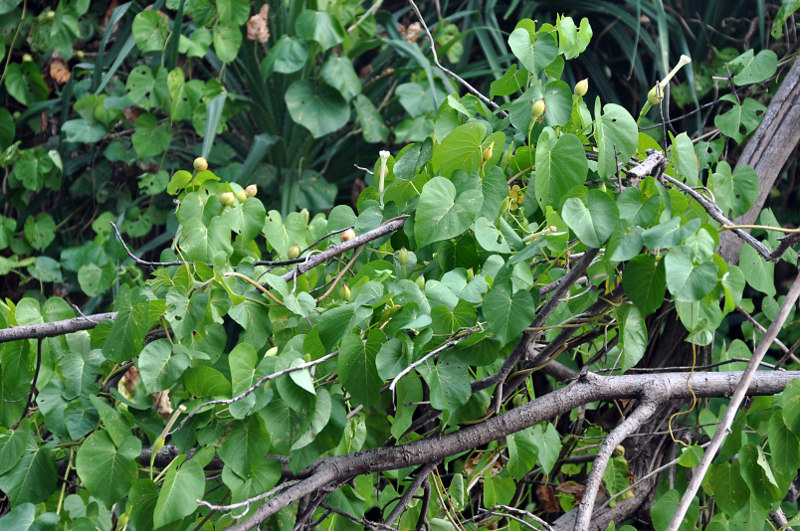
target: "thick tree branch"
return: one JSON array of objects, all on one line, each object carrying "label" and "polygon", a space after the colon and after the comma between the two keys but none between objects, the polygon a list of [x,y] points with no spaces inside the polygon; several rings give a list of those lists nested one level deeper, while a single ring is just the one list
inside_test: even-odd
[{"label": "thick tree branch", "polygon": [[656,399],[645,398],[632,414],[616,427],[602,443],[594,461],[593,465],[586,482],[583,496],[579,505],[574,530],[579,531],[588,531],[594,505],[598,490],[600,488],[603,475],[610,459],[617,446],[623,442],[629,435],[635,431],[654,414],[660,402]]},{"label": "thick tree branch", "polygon": [[[468,426],[453,433],[433,437],[394,447],[382,447],[334,457],[323,458],[298,474],[303,480],[264,503],[253,516],[231,528],[235,531],[243,531],[254,527],[289,504],[333,482],[349,479],[362,474],[388,470],[394,470],[436,461],[483,445],[569,411],[590,402],[623,399],[641,399],[646,393],[649,400],[667,401],[673,399],[687,399],[693,396],[700,398],[730,396],[735,390],[742,376],[741,372],[712,373],[707,372],[673,373],[652,375],[586,376],[565,387],[552,392],[520,407],[476,425]],[[778,371],[762,371],[755,374],[746,392],[751,395],[769,395],[781,392],[791,379],[800,378],[800,372]]]},{"label": "thick tree branch", "polygon": [[800,294],[800,275],[798,275],[786,296],[774,319],[759,343],[748,365],[741,378],[714,435],[699,464],[694,471],[692,478],[683,495],[667,531],[675,531],[679,528],[688,509],[699,488],[706,473],[729,431],[735,417],[752,381],[756,376],[759,363],[783,326]]},{"label": "thick tree branch", "polygon": [[[767,109],[761,123],[746,145],[735,167],[748,165],[754,168],[759,178],[759,194],[748,211],[734,220],[735,225],[751,225],[756,221],[772,188],[784,165],[800,141],[800,58],[797,58],[787,74]],[[722,233],[720,237],[719,255],[730,264],[737,263],[742,240],[729,233]]]}]

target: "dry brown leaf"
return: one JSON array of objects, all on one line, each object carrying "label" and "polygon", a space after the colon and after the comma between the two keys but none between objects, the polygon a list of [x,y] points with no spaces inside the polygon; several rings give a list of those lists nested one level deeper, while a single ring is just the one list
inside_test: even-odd
[{"label": "dry brown leaf", "polygon": [[151,395],[153,400],[155,412],[165,419],[169,418],[173,411],[173,409],[170,402],[168,390],[165,390]]},{"label": "dry brown leaf", "polygon": [[548,485],[541,485],[536,489],[536,493],[542,507],[547,513],[557,513],[561,511],[560,506],[556,499],[554,489]]},{"label": "dry brown leaf", "polygon": [[49,73],[51,78],[57,83],[63,85],[69,81],[71,74],[66,62],[55,52],[49,64]]},{"label": "dry brown leaf", "polygon": [[135,388],[138,384],[140,378],[140,374],[138,370],[135,366],[131,366],[120,380],[121,388],[122,393],[129,399],[133,396]]},{"label": "dry brown leaf", "polygon": [[421,26],[419,22],[412,22],[406,29],[404,36],[408,43],[412,43],[416,42],[422,30]]},{"label": "dry brown leaf", "polygon": [[266,43],[269,39],[270,35],[268,25],[268,17],[269,5],[264,3],[259,13],[250,17],[246,25],[247,29],[247,39],[256,41],[262,43]]},{"label": "dry brown leaf", "polygon": [[582,497],[584,490],[584,486],[577,483],[573,481],[568,481],[558,485],[556,488],[557,491],[565,494],[569,494],[573,495],[578,499]]}]

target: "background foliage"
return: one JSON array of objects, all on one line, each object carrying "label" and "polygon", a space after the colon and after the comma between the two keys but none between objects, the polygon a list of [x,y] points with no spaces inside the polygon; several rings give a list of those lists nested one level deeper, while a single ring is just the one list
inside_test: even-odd
[{"label": "background foliage", "polygon": [[[118,315],[85,332],[1,344],[0,483],[9,512],[3,523],[65,529],[225,528],[239,514],[253,515],[261,501],[224,509],[197,506],[237,504],[267,491],[320,458],[449,432],[530,402],[560,384],[539,374],[494,386],[520,344],[547,341],[569,368],[614,373],[665,364],[651,352],[669,311],[686,332],[691,366],[748,358],[760,331],[735,311],[740,307],[768,326],[782,302],[781,280],[796,269],[796,253],[787,250],[778,268],[747,244],[735,266],[715,254],[721,224],[681,189],[703,185],[729,220],[746,211],[759,187],[754,170],[734,165],[741,145],[757,127],[795,41],[794,4],[753,3],[467,2],[422,5],[441,62],[492,100],[458,95],[459,83],[437,67],[417,16],[406,3],[290,2],[267,7],[236,0],[101,4],[78,0],[50,6],[14,1],[0,3],[2,79],[0,227],[1,327],[47,323],[112,308]],[[393,522],[399,528],[485,526],[501,518],[481,511],[510,505],[545,518],[574,508],[590,467],[585,463],[617,423],[613,408],[593,405],[443,461],[419,500]],[[789,490],[800,462],[800,427],[792,406],[800,390],[793,384],[778,396],[755,398],[715,462],[685,524],[759,529]],[[408,469],[355,477],[304,517],[326,528],[356,528],[385,518],[413,478]],[[689,405],[674,424],[686,423],[687,445],[677,450],[676,466],[693,467],[727,404],[722,398]],[[390,221],[400,228],[299,276],[294,266],[339,241],[344,228],[367,235]],[[687,476],[674,473],[659,485],[649,517],[656,529],[666,528]],[[759,221],[770,227],[793,222],[794,163]],[[647,148],[667,151],[673,184],[651,175],[636,183],[619,171],[647,158]],[[605,492],[626,500],[637,477],[621,450],[602,476]],[[671,69],[681,52],[694,58],[653,112],[638,116],[651,87]],[[547,305],[549,292],[586,256],[586,283],[566,286],[567,302]],[[273,516],[269,526],[289,525],[302,515],[291,507]],[[126,253],[110,222],[137,256],[165,262],[143,266]],[[165,462],[150,460],[167,441],[178,453]],[[775,232],[756,232],[772,252],[779,243]],[[778,337],[789,346],[798,340],[797,328],[787,327]],[[577,94],[574,85],[589,76],[589,93]],[[206,157],[211,169],[190,166],[196,156]],[[548,360],[520,368],[525,376]]]}]

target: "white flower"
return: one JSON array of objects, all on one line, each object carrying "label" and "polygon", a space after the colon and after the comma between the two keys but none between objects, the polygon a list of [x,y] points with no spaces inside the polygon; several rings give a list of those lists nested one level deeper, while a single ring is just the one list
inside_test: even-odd
[{"label": "white flower", "polygon": [[378,172],[378,195],[382,194],[384,189],[384,184],[385,178],[388,174],[387,162],[391,152],[384,150],[379,151],[380,162],[380,166]]}]

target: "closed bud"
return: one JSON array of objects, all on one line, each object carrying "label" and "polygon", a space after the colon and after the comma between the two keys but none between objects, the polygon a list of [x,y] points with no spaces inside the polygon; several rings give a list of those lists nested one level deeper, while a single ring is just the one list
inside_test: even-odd
[{"label": "closed bud", "polygon": [[241,190],[236,192],[235,196],[237,200],[241,203],[245,202],[248,197],[245,191]]},{"label": "closed bud", "polygon": [[276,355],[278,351],[278,347],[276,346],[274,346],[272,347],[266,351],[265,356],[268,357],[274,356]]},{"label": "closed bud", "polygon": [[290,259],[294,259],[298,257],[300,253],[300,249],[298,245],[294,245],[288,249],[288,256]]},{"label": "closed bud", "polygon": [[415,281],[416,285],[420,288],[420,290],[424,289],[425,283],[425,279],[423,275],[420,275]]},{"label": "closed bud", "polygon": [[532,110],[532,115],[535,120],[545,114],[546,108],[545,99],[540,99],[533,103]]},{"label": "closed bud", "polygon": [[574,90],[575,95],[579,97],[584,97],[588,90],[588,80],[589,79],[585,78],[576,83]]},{"label": "closed bud", "polygon": [[656,84],[648,93],[648,102],[651,105],[658,105],[663,98],[663,93],[660,86]]},{"label": "closed bud", "polygon": [[208,169],[208,163],[205,157],[199,157],[194,160],[193,165],[194,169],[198,171],[204,171]]},{"label": "closed bud", "polygon": [[46,20],[50,21],[54,20],[56,15],[55,11],[51,10],[50,10],[46,12],[46,17],[45,15]]},{"label": "closed bud", "polygon": [[245,188],[245,192],[248,198],[249,197],[253,197],[257,194],[258,188],[257,190],[257,185],[253,184],[250,184]]},{"label": "closed bud", "polygon": [[227,206],[232,206],[235,202],[236,198],[232,192],[225,192],[220,195],[220,201],[222,205]]},{"label": "closed bud", "polygon": [[26,54],[23,55],[22,60],[23,63],[30,62],[34,61],[33,60],[33,58],[31,54],[26,53]]},{"label": "closed bud", "polygon": [[345,301],[349,302],[351,298],[351,293],[349,288],[346,283],[343,283],[341,287],[340,292],[341,298]]},{"label": "closed bud", "polygon": [[342,233],[341,238],[340,238],[342,242],[346,242],[351,240],[356,237],[356,235],[354,229],[350,228],[348,229]]},{"label": "closed bud", "polygon": [[409,259],[409,251],[404,247],[397,251],[397,259],[400,265],[405,268],[408,263]]},{"label": "closed bud", "polygon": [[487,148],[483,150],[482,158],[483,162],[484,163],[485,163],[491,159],[493,154],[493,150],[494,142],[492,142]]}]

